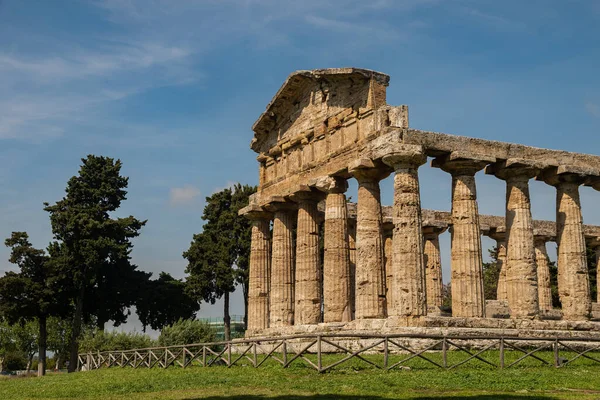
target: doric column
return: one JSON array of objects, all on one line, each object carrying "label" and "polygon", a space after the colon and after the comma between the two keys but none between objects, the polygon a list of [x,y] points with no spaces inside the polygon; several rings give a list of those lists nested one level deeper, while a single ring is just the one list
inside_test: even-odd
[{"label": "doric column", "polygon": [[298,204],[296,244],[295,297],[294,323],[298,325],[307,324],[316,324],[321,322],[321,285],[319,239],[319,227],[320,217],[317,205],[322,196],[321,192],[313,192],[307,186],[289,197]]},{"label": "doric column", "polygon": [[440,314],[441,308],[443,301],[443,287],[441,257],[439,246],[439,235],[447,230],[447,226],[423,226],[424,248],[424,262],[426,274],[426,287],[427,313],[431,315]]},{"label": "doric column", "polygon": [[394,195],[393,218],[394,227],[393,238],[391,289],[392,293],[391,304],[388,304],[388,316],[421,316],[426,315],[425,271],[423,257],[422,222],[419,184],[418,175],[418,167],[426,162],[426,156],[420,146],[404,145],[393,153],[385,156],[383,162],[395,169],[394,182]]},{"label": "doric column", "polygon": [[499,273],[497,291],[497,300],[507,302],[508,300],[506,280],[506,258],[507,254],[506,245],[506,231],[504,226],[490,230],[488,236],[496,241],[496,247],[498,252],[497,259]]},{"label": "doric column", "polygon": [[331,177],[317,179],[313,184],[316,188],[326,193],[325,212],[323,286],[324,308],[323,322],[346,322],[351,320],[352,314],[350,291],[350,269],[348,231],[348,217],[346,197],[344,193],[347,189],[347,182],[341,178]]},{"label": "doric column", "polygon": [[589,238],[587,242],[590,248],[593,250],[595,258],[596,266],[596,291],[597,293],[596,302],[600,303],[600,237],[592,237],[594,238]]},{"label": "doric column", "polygon": [[355,298],[354,300],[355,292],[355,287],[356,259],[357,261],[356,252],[356,219],[350,217],[348,220],[348,232],[349,250],[350,272],[350,292],[351,316],[351,320],[355,319]]},{"label": "doric column", "polygon": [[539,308],[541,313],[553,310],[552,301],[551,284],[549,267],[550,263],[547,252],[546,243],[552,239],[550,236],[540,235],[534,235],[534,239],[538,282],[538,290]]},{"label": "doric column", "polygon": [[348,169],[358,182],[358,192],[356,230],[356,258],[354,298],[355,302],[355,319],[376,318],[385,318],[385,280],[383,258],[382,216],[379,181],[389,174],[386,168],[376,168],[373,162],[369,159],[361,159],[351,164]]},{"label": "doric column", "polygon": [[432,165],[438,167],[452,175],[452,193],[451,266],[452,314],[456,317],[485,317],[485,303],[483,285],[482,254],[479,219],[476,190],[475,174],[489,163],[496,160],[484,156],[464,155],[456,152],[447,156],[435,159]]},{"label": "doric column", "polygon": [[271,257],[270,228],[271,214],[261,210],[255,210],[244,215],[251,220],[252,227],[250,259],[249,266],[248,299],[248,317],[247,322],[249,331],[260,331],[268,328],[269,320],[269,280]]},{"label": "doric column", "polygon": [[383,225],[384,249],[384,262],[386,295],[386,315],[388,315],[388,309],[393,302],[392,297],[393,293],[391,289],[392,268],[393,248],[393,224],[387,223]]},{"label": "doric column", "polygon": [[557,191],[557,218],[556,223],[558,251],[558,289],[563,312],[563,319],[570,320],[586,320],[590,318],[591,310],[591,302],[585,243],[583,232],[583,223],[579,193],[579,186],[584,182],[585,178],[577,174],[566,172],[560,173],[561,167],[556,171],[546,171],[542,177],[545,182],[555,187]]},{"label": "doric column", "polygon": [[539,173],[539,168],[522,160],[511,159],[488,166],[486,172],[506,181],[507,188],[506,195],[506,244],[507,248],[506,263],[506,279],[507,297],[511,318],[533,317],[539,314],[537,272],[536,267],[533,228],[529,190],[529,180]]},{"label": "doric column", "polygon": [[270,327],[274,327],[289,326],[294,324],[294,264],[293,229],[296,216],[295,208],[292,204],[281,201],[273,202],[266,206],[268,210],[274,213],[273,227],[271,272],[270,295]]}]

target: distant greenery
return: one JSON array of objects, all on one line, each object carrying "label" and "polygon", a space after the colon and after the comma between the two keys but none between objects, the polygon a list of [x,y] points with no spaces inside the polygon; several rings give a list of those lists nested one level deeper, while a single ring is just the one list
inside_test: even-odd
[{"label": "distant greenery", "polygon": [[87,332],[80,341],[80,352],[89,352],[115,350],[121,350],[147,348],[155,345],[155,341],[148,335],[136,332],[118,332],[114,331],[110,332],[99,331],[93,332]]},{"label": "distant greenery", "polygon": [[280,365],[270,364],[257,370],[251,367],[171,368],[166,370],[159,368],[149,370],[145,369],[118,368],[71,374],[49,375],[43,378],[13,379],[0,382],[0,398],[13,400],[73,398],[90,399],[222,399],[239,400],[244,399],[257,400],[267,398],[282,400],[310,400],[323,399],[360,400],[452,398],[457,399],[506,399],[510,400],[531,399],[541,400],[566,399],[597,399],[600,395],[600,368],[584,364],[560,369],[549,367],[526,367],[499,371],[485,367],[461,367],[455,370],[445,371],[433,368],[406,370],[396,370],[388,372],[367,368],[358,362],[323,375],[299,364],[283,370]]},{"label": "distant greenery", "polygon": [[215,341],[215,330],[205,322],[196,320],[180,320],[170,326],[163,327],[157,343],[161,346],[168,346],[199,343],[206,343]]}]

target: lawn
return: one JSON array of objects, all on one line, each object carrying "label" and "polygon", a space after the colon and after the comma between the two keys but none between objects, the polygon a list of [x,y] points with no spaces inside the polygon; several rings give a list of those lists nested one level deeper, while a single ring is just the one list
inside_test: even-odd
[{"label": "lawn", "polygon": [[371,368],[357,360],[320,375],[300,362],[285,370],[271,362],[256,370],[247,364],[228,368],[221,366],[206,368],[199,367],[158,369],[111,368],[72,374],[52,374],[42,378],[14,378],[0,380],[0,399],[60,399],[64,398],[93,399],[255,399],[272,398],[282,400],[323,398],[328,399],[420,399],[437,398],[472,399],[600,399],[600,365],[594,365],[585,361],[558,369],[547,366],[537,366],[527,363],[514,368],[498,370],[480,362],[463,366],[453,370],[443,370],[416,360],[412,369],[395,370],[387,372]]}]

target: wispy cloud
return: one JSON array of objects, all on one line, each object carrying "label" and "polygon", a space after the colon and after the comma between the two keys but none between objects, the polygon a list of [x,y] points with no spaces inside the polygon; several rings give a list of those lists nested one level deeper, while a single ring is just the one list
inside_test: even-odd
[{"label": "wispy cloud", "polygon": [[195,203],[199,197],[201,193],[197,187],[190,185],[186,185],[178,188],[171,188],[170,193],[169,201],[171,206],[187,206]]},{"label": "wispy cloud", "polygon": [[588,103],[585,104],[585,110],[590,114],[595,117],[600,118],[600,104],[588,102]]}]

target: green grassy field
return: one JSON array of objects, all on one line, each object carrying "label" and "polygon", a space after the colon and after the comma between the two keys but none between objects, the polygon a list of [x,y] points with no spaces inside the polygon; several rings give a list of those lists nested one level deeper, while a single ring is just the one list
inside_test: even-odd
[{"label": "green grassy field", "polygon": [[[271,362],[257,370],[248,364],[228,368],[221,366],[208,368],[196,367],[187,368],[149,369],[114,368],[71,374],[50,375],[43,378],[14,378],[0,380],[0,399],[112,399],[253,399],[272,398],[281,400],[304,399],[419,399],[437,398],[472,399],[600,399],[600,365],[594,365],[588,360],[577,360],[576,364],[560,369],[535,364],[533,360],[514,368],[498,370],[479,362],[451,370],[441,370],[421,360],[415,360],[411,370],[396,370],[388,372],[374,369],[355,359],[349,363],[321,375],[299,362],[285,370]],[[327,358],[324,362],[331,362],[335,358]],[[492,361],[495,356],[492,352],[489,356]]]}]

